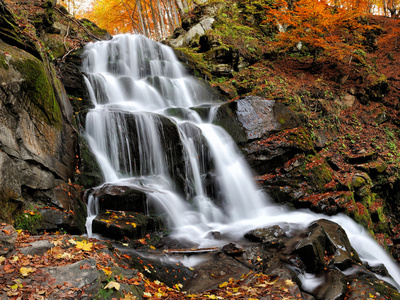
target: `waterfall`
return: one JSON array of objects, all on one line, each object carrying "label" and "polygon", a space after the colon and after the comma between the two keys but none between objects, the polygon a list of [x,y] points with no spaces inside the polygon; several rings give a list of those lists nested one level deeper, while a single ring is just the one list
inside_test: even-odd
[{"label": "waterfall", "polygon": [[[298,227],[307,227],[312,221],[322,218],[329,219],[341,225],[362,259],[372,265],[383,261],[398,288],[400,281],[400,269],[385,252],[367,233],[363,228],[344,215],[329,217],[305,211],[292,212],[282,207],[271,204],[266,194],[258,189],[252,179],[252,173],[230,136],[221,128],[211,123],[215,110],[215,103],[209,106],[209,116],[201,118],[194,107],[216,100],[213,93],[206,89],[199,81],[185,74],[185,70],[175,57],[172,49],[138,35],[120,35],[107,42],[90,43],[86,46],[83,63],[83,70],[87,76],[85,80],[94,108],[88,112],[86,120],[86,134],[89,144],[99,163],[106,181],[149,190],[148,198],[157,207],[168,214],[172,235],[177,238],[190,240],[202,246],[214,246],[222,243],[210,238],[210,231],[219,231],[225,236],[240,238],[246,232],[257,227],[287,222]],[[96,199],[91,197],[88,215],[93,219],[98,210]],[[88,221],[88,235],[92,228]]]}]

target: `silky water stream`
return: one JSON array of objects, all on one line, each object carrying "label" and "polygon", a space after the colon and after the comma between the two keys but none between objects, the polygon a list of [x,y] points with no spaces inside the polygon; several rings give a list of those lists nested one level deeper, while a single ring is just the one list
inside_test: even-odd
[{"label": "silky water stream", "polygon": [[[220,246],[219,242],[209,237],[211,232],[216,231],[237,240],[246,232],[257,227],[286,223],[299,228],[306,228],[312,221],[322,218],[328,219],[341,225],[347,233],[352,245],[359,254],[361,259],[372,265],[383,263],[394,280],[386,279],[398,287],[400,283],[400,271],[397,265],[363,228],[345,215],[329,217],[306,211],[290,211],[280,206],[273,205],[263,191],[258,190],[253,181],[251,171],[230,136],[221,128],[212,124],[212,116],[217,104],[215,95],[199,81],[185,74],[185,70],[175,56],[172,49],[138,35],[119,35],[108,41],[88,44],[85,49],[83,64],[85,79],[94,108],[86,115],[86,135],[90,146],[100,165],[106,182],[149,191],[148,197],[151,202],[169,216],[169,226],[174,238],[189,240],[203,247]],[[94,196],[89,196],[87,225],[88,235],[92,234],[91,223],[98,212],[98,205]],[[204,112],[205,103],[209,104],[209,117],[200,116],[195,107],[201,107]]]}]

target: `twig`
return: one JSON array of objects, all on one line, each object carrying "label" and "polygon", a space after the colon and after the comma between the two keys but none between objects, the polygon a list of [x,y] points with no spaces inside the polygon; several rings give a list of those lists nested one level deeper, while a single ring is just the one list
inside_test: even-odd
[{"label": "twig", "polygon": [[69,21],[67,31],[65,36],[64,37],[63,41],[65,50],[68,51],[68,49],[66,45],[66,39],[69,33],[70,26],[70,22]]}]

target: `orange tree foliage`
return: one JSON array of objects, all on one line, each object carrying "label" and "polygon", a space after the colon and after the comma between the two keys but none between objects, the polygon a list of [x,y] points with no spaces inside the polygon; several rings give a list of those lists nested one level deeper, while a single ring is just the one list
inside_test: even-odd
[{"label": "orange tree foliage", "polygon": [[92,20],[100,27],[106,30],[111,33],[123,33],[132,32],[132,26],[131,22],[130,13],[124,6],[120,0],[117,1],[113,0],[97,0],[94,4],[93,8],[89,11],[83,16]]},{"label": "orange tree foliage", "polygon": [[181,18],[184,12],[189,10],[192,4],[192,0],[93,0],[91,8],[85,12],[82,16],[95,22],[98,26],[107,30],[112,34],[125,33],[140,33],[144,35],[158,40],[170,34],[180,23]]},{"label": "orange tree foliage", "polygon": [[274,6],[266,7],[268,18],[263,22],[278,28],[279,32],[276,33],[271,43],[273,50],[280,52],[285,52],[292,49],[300,45],[308,50],[314,57],[314,61],[322,54],[336,60],[349,60],[353,57],[357,57],[358,49],[362,49],[362,43],[365,39],[363,35],[366,31],[370,30],[374,27],[363,22],[363,16],[365,9],[362,0],[357,7],[354,3],[353,9],[346,9],[329,5],[325,0],[299,0],[294,4],[292,9],[289,9],[285,0],[275,0]]}]

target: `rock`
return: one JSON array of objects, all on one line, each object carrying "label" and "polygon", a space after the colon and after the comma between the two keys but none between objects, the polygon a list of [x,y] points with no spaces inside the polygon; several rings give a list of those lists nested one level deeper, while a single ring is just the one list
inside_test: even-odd
[{"label": "rock", "polygon": [[247,97],[221,105],[217,112],[214,123],[223,127],[234,139],[239,144],[267,137],[273,133],[286,129],[297,128],[300,124],[298,117],[288,108],[284,105],[273,100],[267,100],[263,98],[254,96],[247,96]]},{"label": "rock", "polygon": [[239,247],[233,243],[229,243],[229,244],[223,246],[222,249],[224,252],[226,254],[233,257],[242,255],[243,253],[243,249],[240,247]]},{"label": "rock", "polygon": [[374,151],[370,151],[372,152],[364,153],[365,154],[350,155],[346,158],[349,163],[352,164],[361,164],[369,162],[377,159],[378,157],[378,153]]},{"label": "rock", "polygon": [[50,30],[52,33],[57,34],[64,36],[66,36],[67,33],[69,29],[68,26],[63,24],[59,22],[54,22],[51,27]]},{"label": "rock", "polygon": [[234,259],[226,255],[222,254],[223,255],[212,255],[207,261],[195,267],[195,272],[190,280],[184,286],[184,290],[193,293],[209,290],[217,288],[219,284],[229,281],[229,278],[238,279],[244,274],[246,274],[251,270],[245,266]]},{"label": "rock", "polygon": [[177,284],[182,284],[184,287],[188,281],[194,276],[194,272],[180,263],[175,263],[164,260],[162,262],[158,257],[154,256],[143,255],[138,252],[131,249],[124,248],[119,251],[130,256],[131,260],[129,262],[131,268],[136,269],[152,280],[158,280],[165,283],[166,285],[171,287]]},{"label": "rock", "polygon": [[6,256],[11,252],[13,251],[15,247],[15,243],[17,239],[17,233],[14,228],[13,226],[5,224],[0,224],[1,229],[0,230],[0,256]]},{"label": "rock", "polygon": [[287,235],[285,233],[279,225],[275,225],[275,226],[255,229],[248,232],[244,235],[247,238],[253,241],[261,242],[266,248],[273,248],[280,249],[284,247],[284,243],[283,242],[280,238],[284,237]]},{"label": "rock", "polygon": [[358,255],[352,247],[343,229],[337,224],[327,220],[322,219],[312,223],[308,228],[308,234],[303,240],[296,245],[294,252],[299,255],[306,267],[306,271],[314,273],[322,270],[326,265],[325,256],[332,256],[330,259],[335,266],[342,270],[347,268],[356,263],[360,263]]},{"label": "rock", "polygon": [[97,294],[100,288],[100,272],[96,268],[96,260],[92,259],[85,259],[69,265],[64,266],[44,268],[44,272],[48,272],[49,276],[55,278],[56,280],[54,284],[63,286],[66,283],[71,285],[79,289],[81,289],[86,286],[90,287],[84,291],[88,294],[90,293]]},{"label": "rock", "polygon": [[346,294],[347,290],[346,281],[346,276],[338,270],[329,270],[324,273],[323,284],[319,285],[315,290],[310,291],[317,299],[332,300],[339,300],[344,298]]},{"label": "rock", "polygon": [[139,239],[145,237],[148,233],[165,230],[166,226],[166,221],[162,220],[161,217],[156,216],[152,216],[130,211],[115,211],[111,214],[101,213],[93,220],[92,231],[96,233],[100,233],[105,236],[115,240],[119,240],[128,238],[131,239]]},{"label": "rock", "polygon": [[138,187],[133,188],[128,186],[119,185],[115,185],[110,183],[106,183],[106,184],[94,189],[92,195],[99,199],[99,206],[101,211],[109,210],[130,211],[145,213],[150,213],[148,210],[148,203],[147,198],[146,189],[141,189]]},{"label": "rock", "polygon": [[197,24],[192,27],[186,32],[182,34],[181,34],[175,39],[170,40],[169,42],[172,47],[178,48],[186,46],[191,42],[193,38],[197,37],[197,38],[205,34],[207,30],[209,30],[213,27],[211,27],[215,20],[213,17],[208,17],[206,16]]},{"label": "rock", "polygon": [[[66,183],[73,178],[76,164],[76,152],[77,133],[71,124],[72,118],[72,110],[61,84],[56,77],[54,68],[46,61],[41,60],[18,48],[0,42],[0,51],[7,53],[6,64],[0,64],[1,90],[2,100],[0,106],[0,125],[2,129],[0,135],[0,142],[3,150],[0,154],[0,185],[8,188],[17,194],[28,203],[35,205],[43,206],[59,201],[53,189],[57,186],[59,181]],[[79,194],[70,197],[72,202],[79,199]]]},{"label": "rock", "polygon": [[55,246],[47,240],[38,240],[40,241],[35,241],[33,242],[27,247],[21,249],[18,251],[25,255],[33,255],[31,256],[38,255],[42,255]]}]

